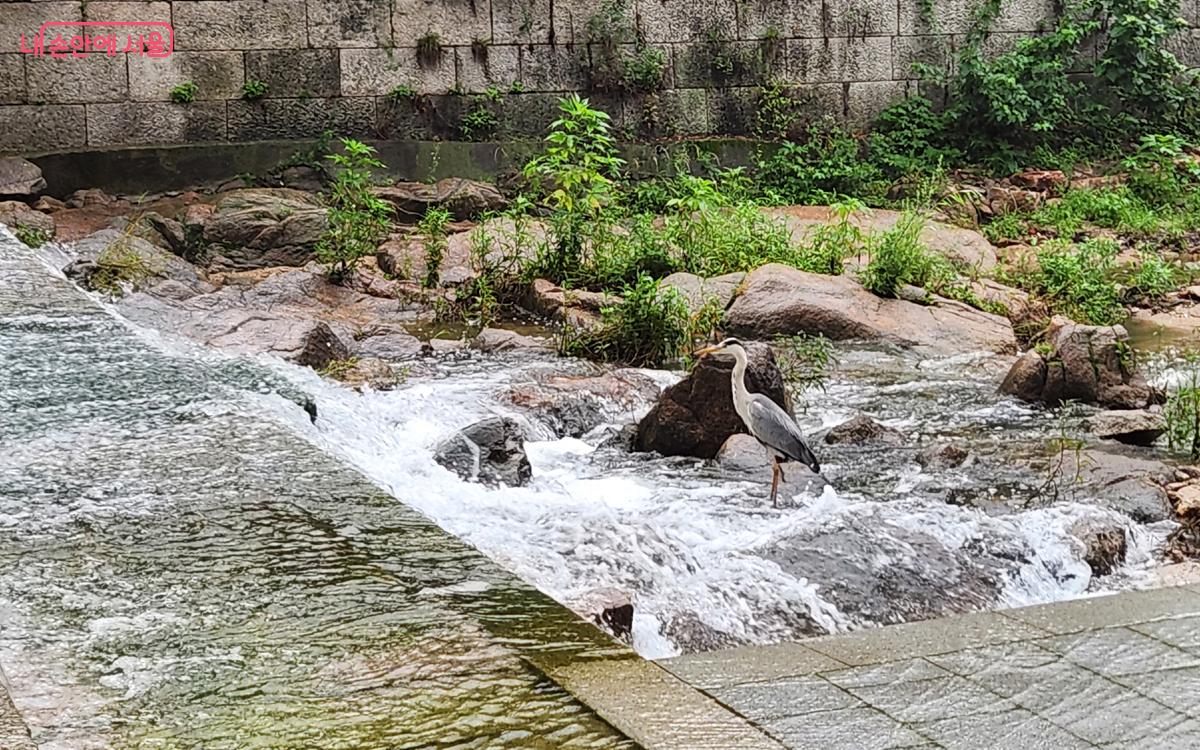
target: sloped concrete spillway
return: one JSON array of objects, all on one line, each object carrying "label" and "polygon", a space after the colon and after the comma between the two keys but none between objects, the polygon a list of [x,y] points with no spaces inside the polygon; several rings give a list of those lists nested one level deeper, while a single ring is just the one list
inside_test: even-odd
[{"label": "sloped concrete spillway", "polygon": [[628,747],[627,741],[548,681],[526,667],[521,655],[548,652],[601,655],[613,646],[585,624],[264,414],[264,404],[306,420],[301,408],[287,403],[284,383],[250,364],[209,362],[174,355],[145,342],[0,230],[0,654],[14,702],[40,750],[152,748]]}]

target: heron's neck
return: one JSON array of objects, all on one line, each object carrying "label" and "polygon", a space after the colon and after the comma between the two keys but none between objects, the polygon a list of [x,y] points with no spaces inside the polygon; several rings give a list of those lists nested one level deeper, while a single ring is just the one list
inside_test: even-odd
[{"label": "heron's neck", "polygon": [[732,370],[731,378],[734,406],[745,421],[747,415],[741,414],[744,405],[748,403],[749,393],[745,383],[745,375],[748,365],[748,360],[745,350],[739,346],[733,346],[729,348],[735,359],[735,364]]}]

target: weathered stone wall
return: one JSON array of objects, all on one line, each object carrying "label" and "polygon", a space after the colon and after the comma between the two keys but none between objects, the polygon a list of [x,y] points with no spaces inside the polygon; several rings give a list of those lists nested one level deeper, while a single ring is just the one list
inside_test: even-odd
[{"label": "weathered stone wall", "polygon": [[[774,79],[797,85],[794,92],[812,112],[862,122],[916,86],[910,63],[945,61],[968,27],[974,0],[934,0],[935,31],[922,17],[920,0],[627,0],[623,13],[608,14],[607,32],[588,22],[614,6],[595,0],[93,0],[0,0],[0,152],[36,152],[143,145],[314,137],[325,131],[365,138],[462,138],[475,113],[474,137],[507,138],[540,134],[553,116],[556,99],[565,91],[583,91],[611,114],[624,137],[648,137],[749,132],[763,82]],[[53,58],[20,53],[20,34],[30,40],[46,20],[85,21],[165,21],[174,25],[176,52],[165,59],[127,55]],[[992,42],[999,48],[1037,30],[1052,13],[1055,0],[1008,0]],[[634,38],[662,54],[662,81],[650,92],[621,89],[622,64],[610,60],[636,58]],[[1194,28],[1180,37],[1177,51],[1191,64],[1200,64],[1200,30]],[[195,102],[170,102],[170,89],[187,80],[198,85]],[[243,99],[242,86],[251,80],[267,84],[267,95],[255,102]],[[1185,0],[1184,15],[1194,27],[1200,25],[1200,0]],[[478,96],[492,86],[492,97]]]}]

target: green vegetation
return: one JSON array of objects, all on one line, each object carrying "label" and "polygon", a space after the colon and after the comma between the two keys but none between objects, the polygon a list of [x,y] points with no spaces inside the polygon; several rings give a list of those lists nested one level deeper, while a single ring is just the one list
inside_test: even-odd
[{"label": "green vegetation", "polygon": [[423,68],[434,68],[440,64],[443,52],[441,36],[430,29],[417,40],[416,47],[416,56],[419,66]]},{"label": "green vegetation", "polygon": [[328,197],[328,226],[316,248],[317,259],[326,266],[327,272],[333,279],[340,279],[355,271],[361,258],[373,253],[388,230],[392,206],[371,193],[372,169],[385,167],[375,156],[375,149],[356,140],[342,139],[343,154],[331,154],[327,157],[338,169]]},{"label": "green vegetation", "polygon": [[666,56],[662,50],[648,46],[627,15],[627,0],[606,0],[598,11],[587,22],[587,41],[594,49],[590,72],[590,86],[594,91],[621,93],[650,93],[663,88],[667,66]]},{"label": "green vegetation", "polygon": [[30,247],[40,247],[54,239],[48,232],[39,228],[27,225],[17,225],[13,231],[14,236],[21,242]]},{"label": "green vegetation", "polygon": [[774,342],[774,349],[778,365],[785,382],[799,395],[813,387],[824,389],[828,376],[829,369],[837,364],[837,355],[833,342],[821,335],[796,334],[788,336],[778,336]]},{"label": "green vegetation", "polygon": [[1033,281],[1034,286],[1058,309],[1079,321],[1097,325],[1109,325],[1119,322],[1125,316],[1115,281],[1115,260],[1119,247],[1111,240],[1096,238],[1074,245],[1058,241],[1049,242],[1037,256],[1041,271]]},{"label": "green vegetation", "polygon": [[390,90],[386,96],[391,101],[396,102],[416,99],[420,95],[414,86],[407,84],[399,84]]},{"label": "green vegetation", "polygon": [[866,289],[880,296],[895,297],[902,286],[911,285],[934,291],[954,277],[954,272],[947,260],[930,252],[919,238],[925,226],[925,218],[913,213],[907,213],[901,217],[894,228],[878,235],[869,243],[870,260],[859,279]]},{"label": "green vegetation", "polygon": [[191,81],[185,81],[172,88],[169,94],[170,100],[175,103],[185,104],[194,102],[199,91],[198,85]]},{"label": "green vegetation", "polygon": [[561,353],[603,361],[623,362],[638,366],[658,366],[689,351],[693,338],[687,306],[682,297],[673,289],[660,287],[655,279],[648,275],[640,275],[634,283],[622,290],[623,301],[602,310],[600,327],[592,328],[578,328],[568,325],[560,343]]},{"label": "green vegetation", "polygon": [[494,110],[495,106],[503,102],[503,96],[496,87],[490,87],[482,93],[471,96],[469,100],[469,106],[460,123],[460,131],[465,140],[474,141],[484,140],[494,135],[499,125],[499,118]]},{"label": "green vegetation", "polygon": [[242,87],[242,98],[249,101],[253,101],[261,99],[268,93],[269,87],[265,82],[258,80],[247,80]]},{"label": "green vegetation", "polygon": [[416,227],[418,233],[422,236],[426,254],[426,269],[423,285],[429,289],[438,285],[440,266],[447,247],[447,228],[452,218],[449,212],[443,207],[436,207],[428,210]]},{"label": "green vegetation", "polygon": [[137,285],[156,273],[149,263],[132,249],[129,239],[137,225],[137,219],[132,219],[121,237],[115,240],[104,249],[95,260],[95,267],[87,281],[88,286],[113,298],[123,295],[125,285]]},{"label": "green vegetation", "polygon": [[1182,449],[1187,451],[1193,461],[1200,459],[1200,354],[1194,351],[1184,352],[1184,369],[1180,382],[1169,391],[1164,411],[1167,427],[1167,434],[1169,445],[1172,449]]}]

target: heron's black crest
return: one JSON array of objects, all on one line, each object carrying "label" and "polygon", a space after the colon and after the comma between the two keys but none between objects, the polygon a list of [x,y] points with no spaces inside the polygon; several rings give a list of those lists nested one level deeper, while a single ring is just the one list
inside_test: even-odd
[{"label": "heron's black crest", "polygon": [[720,342],[717,346],[724,347],[735,345],[742,345],[742,342],[736,338],[732,337],[727,337]]}]

